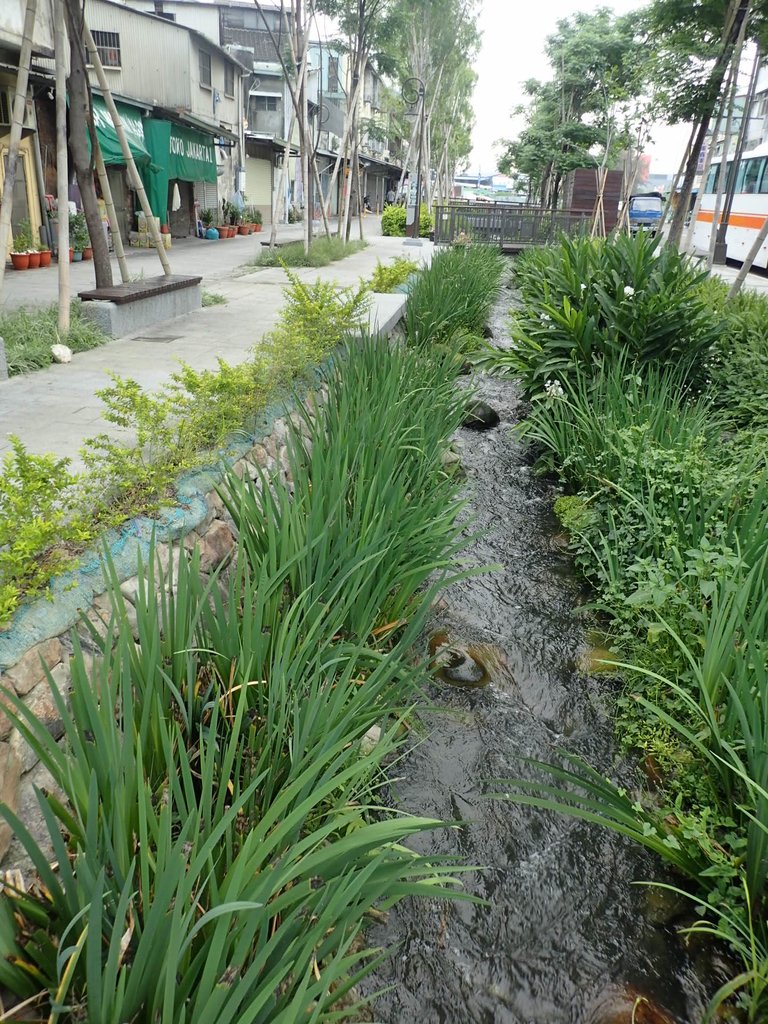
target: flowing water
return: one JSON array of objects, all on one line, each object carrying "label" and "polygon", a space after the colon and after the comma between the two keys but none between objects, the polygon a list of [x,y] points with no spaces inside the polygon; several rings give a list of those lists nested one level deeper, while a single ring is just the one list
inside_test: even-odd
[{"label": "flowing water", "polygon": [[[459,439],[474,527],[486,533],[466,549],[471,565],[500,564],[500,570],[462,582],[445,591],[432,624],[439,643],[469,644],[490,667],[491,683],[483,688],[457,688],[436,681],[430,695],[440,708],[419,714],[425,732],[400,767],[390,795],[397,806],[411,813],[467,822],[461,827],[420,838],[421,852],[457,854],[464,863],[483,867],[464,879],[466,888],[489,905],[421,900],[402,903],[367,938],[373,944],[398,945],[394,954],[367,984],[367,991],[392,986],[372,1003],[375,1020],[384,1024],[625,1024],[640,1022],[699,1024],[707,1001],[701,977],[712,971],[708,952],[687,949],[673,926],[654,910],[651,891],[632,882],[659,877],[663,869],[649,854],[623,838],[575,819],[486,797],[500,788],[492,781],[530,773],[522,758],[559,761],[561,751],[576,752],[605,773],[623,773],[631,785],[640,783],[617,762],[610,713],[611,680],[592,678],[577,669],[586,644],[582,625],[573,613],[580,591],[567,556],[557,547],[552,488],[532,475],[525,448],[511,433],[522,412],[516,385],[480,375],[475,382],[478,395],[500,412],[501,425],[483,434],[461,429]],[[492,328],[498,340],[505,329],[501,303]]]}]

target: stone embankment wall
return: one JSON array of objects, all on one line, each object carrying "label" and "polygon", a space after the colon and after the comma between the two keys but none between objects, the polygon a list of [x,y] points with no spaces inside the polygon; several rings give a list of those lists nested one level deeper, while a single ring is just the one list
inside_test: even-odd
[{"label": "stone embankment wall", "polygon": [[[55,634],[38,640],[22,652],[23,641],[0,648],[0,690],[14,692],[57,739],[63,735],[63,726],[46,674],[46,668],[67,704],[71,685],[69,663],[73,648],[70,631],[76,628],[84,650],[95,652],[95,646],[82,619],[83,614],[102,634],[107,628],[112,609],[102,572],[96,574],[101,583],[78,589],[88,600],[72,604],[72,585],[55,588],[52,604],[38,601],[30,616],[36,623],[69,621]],[[37,840],[43,843],[47,834],[35,793],[35,787],[52,791],[55,783],[3,709],[8,704],[0,692],[0,801],[12,809]],[[200,519],[192,529],[188,515],[169,519],[178,524],[170,533],[178,536],[155,542],[156,557],[165,570],[180,545],[187,550],[199,546],[202,571],[215,571],[230,555],[236,545],[232,521],[213,483],[216,478],[209,473],[196,477],[210,486],[196,496]],[[297,412],[288,412],[272,421],[268,432],[241,453],[231,467],[238,476],[259,480],[259,470],[271,474],[276,470],[287,487],[292,481],[287,451],[290,423],[305,435],[309,426]],[[146,557],[152,532],[145,527],[133,532],[130,524],[123,533],[140,537],[131,547],[133,576],[128,568],[124,549],[120,561],[121,589],[129,618],[136,600],[138,556]],[[5,820],[0,819],[0,869],[28,866],[28,859]],[[313,410],[315,401],[323,399],[326,390],[322,386],[305,400],[306,409]],[[20,635],[32,636],[41,632],[39,624]],[[9,664],[9,650],[21,655]]]}]

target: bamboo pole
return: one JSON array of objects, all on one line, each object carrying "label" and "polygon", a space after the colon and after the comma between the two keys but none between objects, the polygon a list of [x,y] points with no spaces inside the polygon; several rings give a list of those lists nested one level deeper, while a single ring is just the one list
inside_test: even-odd
[{"label": "bamboo pole", "polygon": [[98,139],[94,137],[93,146],[95,164],[111,230],[114,248],[123,283],[128,283],[131,279],[126,259],[115,208],[107,173]]},{"label": "bamboo pole", "polygon": [[55,40],[54,44],[56,84],[55,99],[56,108],[57,202],[58,294],[58,328],[61,335],[67,334],[70,326],[70,277],[69,254],[69,204],[68,187],[69,183],[67,141],[66,68],[68,64],[68,40],[65,28],[64,0],[54,0],[54,24]]},{"label": "bamboo pole", "polygon": [[768,235],[768,219],[766,219],[756,237],[751,248],[744,261],[728,293],[728,298],[732,299],[739,293],[748,274],[751,269],[758,254]]},{"label": "bamboo pole", "polygon": [[27,0],[18,68],[10,134],[0,216],[0,292],[2,291],[8,247],[10,242],[13,195],[24,118],[35,21],[37,8],[37,0]]},{"label": "bamboo pole", "polygon": [[126,161],[128,175],[132,186],[137,193],[141,207],[146,219],[149,232],[165,274],[169,276],[172,272],[160,231],[156,224],[143,183],[139,174],[123,128],[122,122],[113,99],[103,67],[91,33],[88,26],[84,23],[84,38],[91,63],[96,73],[106,106],[110,114],[123,155]]}]

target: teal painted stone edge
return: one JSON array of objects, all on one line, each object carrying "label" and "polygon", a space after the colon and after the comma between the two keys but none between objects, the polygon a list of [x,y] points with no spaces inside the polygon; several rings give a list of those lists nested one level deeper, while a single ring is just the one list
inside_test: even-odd
[{"label": "teal painted stone edge", "polygon": [[332,360],[333,355],[317,367],[305,373],[303,380],[295,383],[291,392],[285,392],[259,415],[247,439],[234,440],[212,455],[208,463],[181,476],[176,485],[176,504],[162,508],[156,517],[139,516],[104,534],[98,545],[87,549],[79,559],[76,567],[57,577],[50,584],[47,595],[19,608],[8,627],[0,633],[0,671],[14,666],[30,648],[71,628],[90,607],[95,597],[107,589],[103,560],[107,551],[120,581],[136,576],[139,556],[146,561],[151,542],[172,542],[195,530],[205,519],[208,509],[205,495],[216,487],[230,467],[256,444],[268,436],[275,421],[291,412],[313,387],[317,386]]}]

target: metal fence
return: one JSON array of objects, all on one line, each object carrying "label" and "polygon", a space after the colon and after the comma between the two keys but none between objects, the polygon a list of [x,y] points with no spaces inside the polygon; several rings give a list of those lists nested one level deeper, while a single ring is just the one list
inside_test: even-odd
[{"label": "metal fence", "polygon": [[512,251],[532,246],[548,244],[557,240],[561,233],[576,235],[587,232],[591,229],[592,217],[591,213],[576,213],[546,210],[538,207],[511,204],[483,203],[463,204],[452,203],[435,206],[434,240],[436,244],[451,244],[465,240],[499,245],[503,250]]}]

